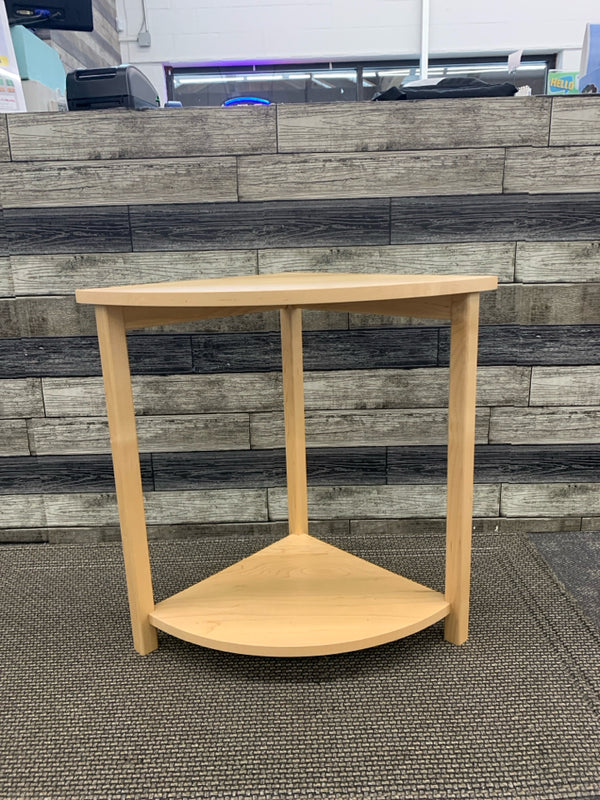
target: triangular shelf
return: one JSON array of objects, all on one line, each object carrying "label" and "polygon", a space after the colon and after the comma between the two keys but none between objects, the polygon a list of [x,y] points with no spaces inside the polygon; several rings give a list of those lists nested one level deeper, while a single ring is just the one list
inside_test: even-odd
[{"label": "triangular shelf", "polygon": [[215,649],[244,654],[268,656],[312,656],[345,652],[386,643],[416,632],[447,616],[450,607],[442,594],[382,568],[308,535],[290,535],[220,572],[157,604],[149,619],[154,626],[181,639]]}]

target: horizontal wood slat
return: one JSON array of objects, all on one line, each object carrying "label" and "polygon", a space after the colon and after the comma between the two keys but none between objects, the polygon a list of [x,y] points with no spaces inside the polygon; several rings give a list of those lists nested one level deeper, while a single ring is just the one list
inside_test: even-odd
[{"label": "horizontal wood slat", "polygon": [[0,437],[0,456],[6,456],[29,455],[29,444],[26,423],[25,419],[19,418],[17,419],[3,419],[1,423],[2,434]]},{"label": "horizontal wood slat", "polygon": [[360,197],[387,197],[397,195],[419,195],[488,194],[501,192],[504,161],[504,149],[492,149],[438,150],[421,152],[409,151],[388,153],[360,154],[254,156],[240,156],[238,164],[239,199],[244,201],[261,200]]},{"label": "horizontal wood slat", "polygon": [[7,127],[7,122],[8,114],[0,114],[0,162],[6,162],[10,161],[11,157],[9,146]]},{"label": "horizontal wood slat", "polygon": [[288,249],[258,250],[259,273],[277,273],[283,271],[371,272],[388,273],[433,274],[496,274],[501,282],[511,282],[514,277],[514,265],[515,243],[491,243],[483,244],[457,243],[441,248],[437,245],[423,244],[412,245],[404,244],[381,247],[345,247],[333,248],[309,247]]},{"label": "horizontal wood slat", "polygon": [[600,147],[575,147],[533,148],[508,148],[506,152],[506,164],[504,174],[504,192],[509,193],[527,192],[532,193],[573,193],[597,191],[600,183]]},{"label": "horizontal wood slat", "polygon": [[[441,444],[446,442],[448,421],[446,409],[414,409],[408,410],[381,409],[377,410],[350,410],[346,411],[318,410],[306,412],[306,431],[307,447],[347,446],[351,447],[432,444]],[[284,415],[275,412],[250,414],[250,439],[252,449],[281,448],[284,444]],[[488,442],[489,409],[480,409],[477,414],[476,442]]]},{"label": "horizontal wood slat", "polygon": [[118,204],[139,204],[191,202],[214,202],[235,200],[237,196],[235,162],[235,157],[217,157],[213,158],[147,160],[52,162],[32,162],[7,166],[0,189],[0,197],[5,208],[27,207],[112,206]]},{"label": "horizontal wood slat", "polygon": [[588,239],[600,236],[600,194],[596,192],[578,195],[547,194],[551,191],[548,186],[541,194],[491,195],[439,197],[441,196],[392,198],[391,232],[391,244],[414,242],[444,243],[448,242],[544,241]]},{"label": "horizontal wood slat", "polygon": [[[140,452],[185,451],[243,449],[249,448],[248,418],[247,414],[208,414],[202,415],[138,417],[137,429]],[[66,419],[36,419],[26,420],[32,455],[97,453],[110,453],[110,444],[107,421],[103,418],[86,418]]]},{"label": "horizontal wood slat", "polygon": [[500,514],[507,516],[535,517],[540,516],[578,516],[600,514],[600,494],[597,483],[572,483],[566,484],[550,483],[531,485],[510,484],[503,487]]},{"label": "horizontal wood slat", "polygon": [[587,96],[579,97],[553,97],[552,104],[550,138],[549,142],[551,146],[578,145],[600,145],[600,108],[594,98]]},{"label": "horizontal wood slat", "polygon": [[[0,256],[0,297],[10,297],[14,295],[14,288],[11,271],[11,266],[9,258]],[[2,223],[2,219],[0,215],[0,224]],[[0,241],[1,239],[1,233],[0,235]]]},{"label": "horizontal wood slat", "polygon": [[[446,512],[446,500],[445,491],[438,486],[396,485],[397,486],[325,487],[310,487],[308,493],[309,519],[328,519],[342,517],[353,519],[365,518],[374,519],[389,517],[417,517],[426,515],[430,517],[443,517]],[[479,516],[497,516],[499,512],[500,486],[480,484],[475,486],[474,495],[474,515]],[[275,520],[287,518],[287,497],[284,489],[273,488],[268,490],[269,518]]]},{"label": "horizontal wood slat", "polygon": [[588,241],[579,242],[517,243],[515,280],[520,282],[531,283],[563,283],[596,282],[600,281],[600,241]]},{"label": "horizontal wood slat", "polygon": [[126,206],[107,206],[103,207],[40,208],[17,208],[5,209],[4,219],[11,255],[34,254],[128,251],[132,249],[128,210]]},{"label": "horizontal wood slat", "polygon": [[348,103],[299,105],[283,105],[278,107],[278,148],[280,153],[367,151],[394,151],[414,149],[488,147],[512,145],[547,145],[550,120],[550,98],[529,98],[487,98],[438,100],[434,103]]},{"label": "horizontal wood slat", "polygon": [[28,528],[45,527],[47,523],[44,506],[44,499],[43,495],[29,495],[8,495],[2,496],[2,514],[0,517],[0,528]]},{"label": "horizontal wood slat", "polygon": [[131,220],[133,247],[136,251],[156,250],[179,251],[237,247],[264,248],[299,246],[369,244],[388,244],[390,236],[389,199],[306,200],[246,203],[212,203],[131,207]]},{"label": "horizontal wood slat", "polygon": [[[143,115],[136,111],[121,109],[76,112],[66,115],[59,113],[16,115],[8,122],[13,161],[78,160],[168,158],[245,153],[267,153],[276,151],[275,107],[246,107],[232,109],[210,108],[185,108],[176,113],[160,110],[145,110]],[[44,148],[39,147],[39,141],[44,141]]]},{"label": "horizontal wood slat", "polygon": [[40,378],[27,378],[25,379],[14,379],[0,380],[0,418],[8,418],[44,416],[44,406]]},{"label": "horizontal wood slat", "polygon": [[581,442],[589,444],[600,443],[600,408],[565,407],[537,408],[522,409],[498,408],[491,411],[489,443],[530,444],[564,444]]},{"label": "horizontal wood slat", "polygon": [[559,325],[568,322],[573,325],[600,324],[600,282],[581,284],[531,284],[499,285],[497,292],[484,292],[481,296],[480,324]]},{"label": "horizontal wood slat", "polygon": [[[542,367],[534,367],[532,371],[530,406],[564,406],[566,402],[571,406],[600,406],[600,366],[586,366],[581,367],[546,368]],[[596,342],[596,364],[600,364],[600,345]]]},{"label": "horizontal wood slat", "polygon": [[256,273],[257,256],[254,250],[221,250],[217,251],[170,253],[172,252],[98,254],[80,252],[76,255],[45,255],[11,256],[11,263],[16,295],[64,295],[74,293],[76,289],[139,283],[246,275]]}]

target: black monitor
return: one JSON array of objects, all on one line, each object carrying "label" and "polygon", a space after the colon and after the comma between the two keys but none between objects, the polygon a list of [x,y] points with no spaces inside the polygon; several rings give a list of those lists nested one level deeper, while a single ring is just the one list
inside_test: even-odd
[{"label": "black monitor", "polygon": [[28,2],[28,0],[4,0],[6,7],[9,24],[14,25],[18,24],[33,28],[42,28],[85,31],[93,31],[92,0],[40,0],[40,2]]}]

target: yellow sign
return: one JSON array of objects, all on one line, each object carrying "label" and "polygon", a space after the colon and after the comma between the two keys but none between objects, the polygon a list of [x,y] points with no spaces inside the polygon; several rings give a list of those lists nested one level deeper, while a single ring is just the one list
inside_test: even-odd
[{"label": "yellow sign", "polygon": [[9,65],[9,61],[8,56],[2,55],[0,55],[0,66],[6,67]]}]

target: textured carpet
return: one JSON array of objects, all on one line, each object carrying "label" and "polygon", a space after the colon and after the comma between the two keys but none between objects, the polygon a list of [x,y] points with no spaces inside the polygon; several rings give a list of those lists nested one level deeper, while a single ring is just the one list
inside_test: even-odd
[{"label": "textured carpet", "polygon": [[600,628],[600,531],[581,531],[578,532],[530,533],[530,538],[547,562],[558,579],[581,606],[585,614]]},{"label": "textured carpet", "polygon": [[[131,648],[120,547],[110,544],[87,546],[9,546],[0,550],[3,597],[1,612],[0,798],[13,800],[85,798],[158,800],[164,798],[367,800],[461,798],[598,798],[600,794],[600,634],[556,580],[533,546],[523,537],[487,535],[475,540],[471,639],[459,648],[443,642],[441,624],[395,643],[355,653],[311,659],[265,659],[210,651],[162,634],[160,650],[140,658]],[[156,543],[152,547],[157,599],[172,593],[269,543],[266,537]],[[439,589],[444,555],[439,537],[330,539],[361,556]]]}]

